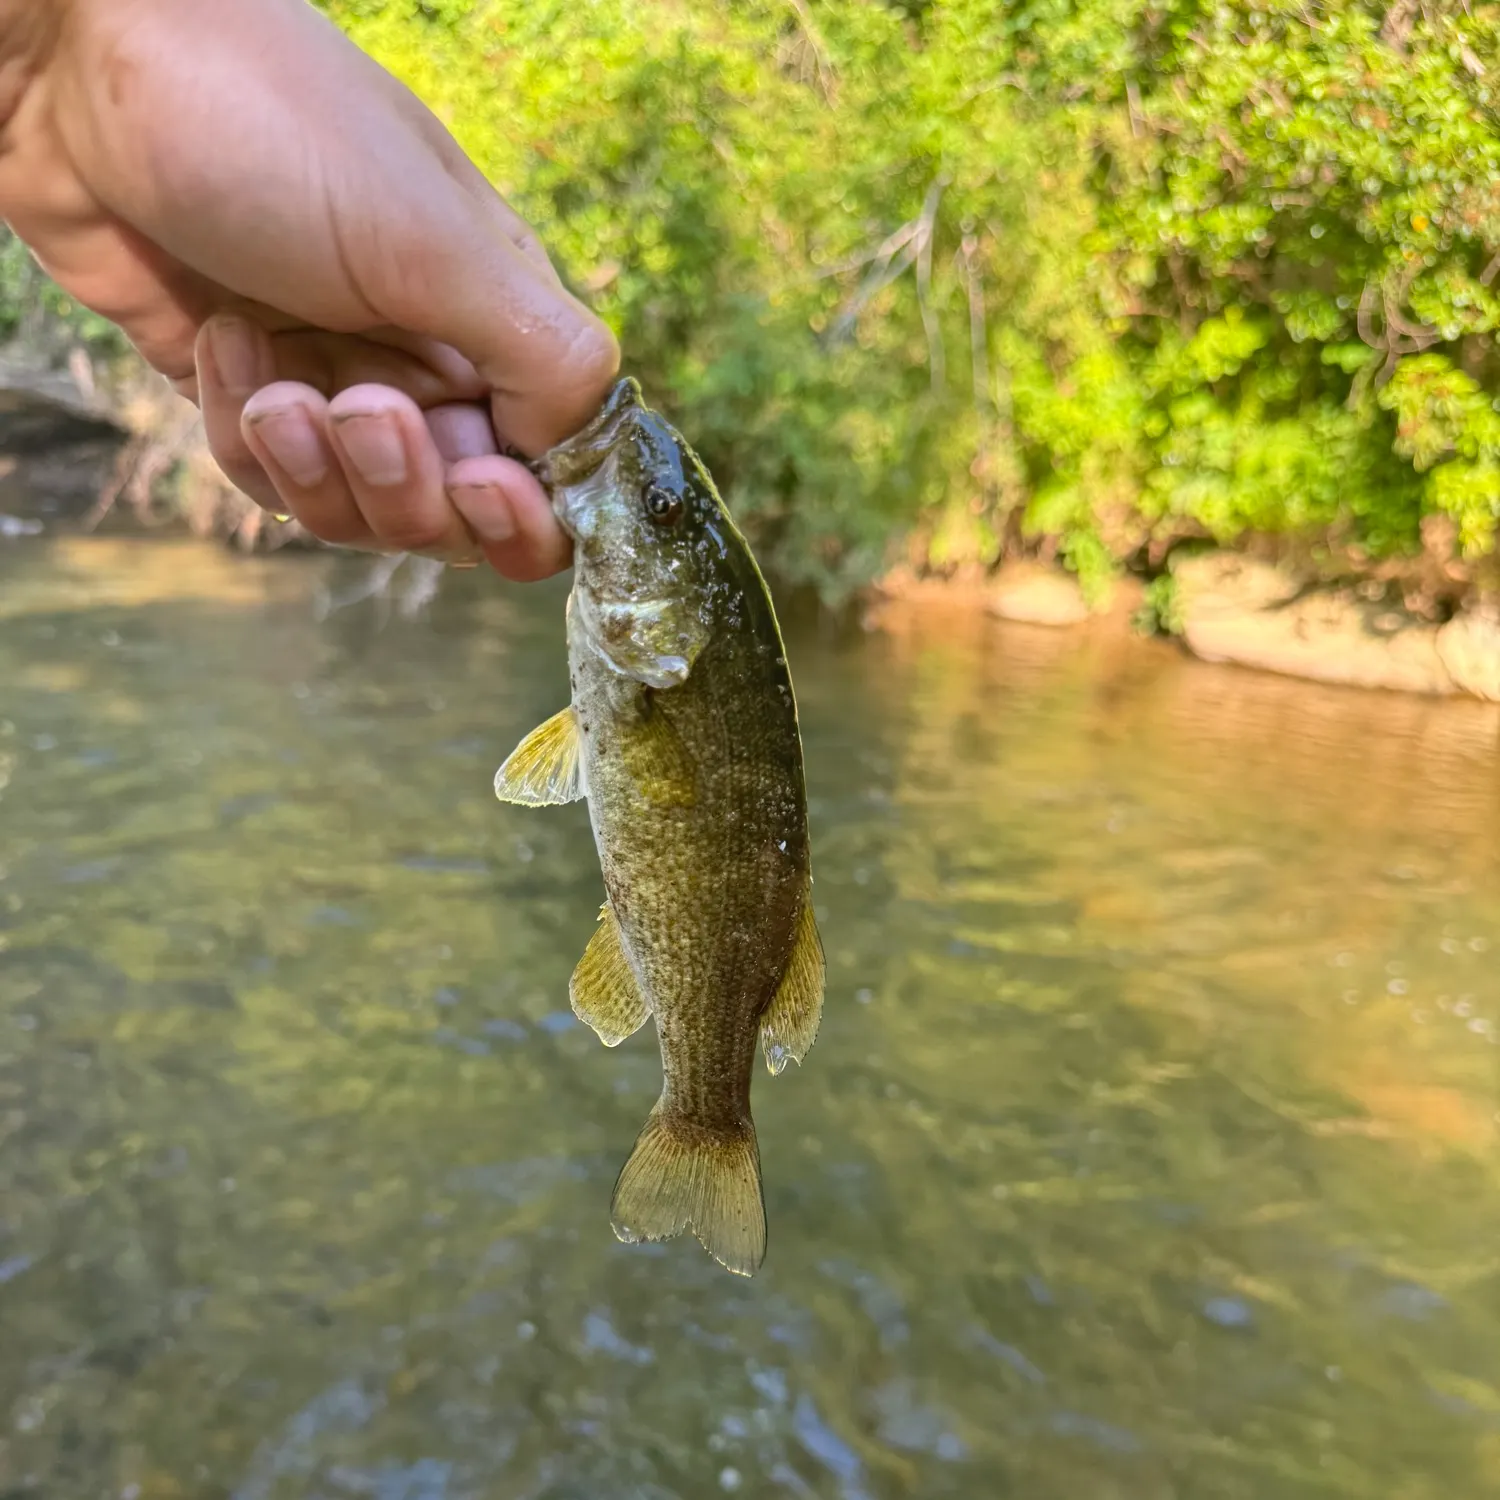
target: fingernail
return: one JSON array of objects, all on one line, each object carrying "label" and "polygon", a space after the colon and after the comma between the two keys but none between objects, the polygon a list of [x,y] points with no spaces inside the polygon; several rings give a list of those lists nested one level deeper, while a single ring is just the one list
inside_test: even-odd
[{"label": "fingernail", "polygon": [[516,528],[508,499],[496,484],[453,484],[448,490],[450,499],[474,535],[484,543],[505,543],[514,537]]},{"label": "fingernail", "polygon": [[324,442],[304,407],[293,405],[250,417],[250,425],[267,450],[274,463],[298,486],[310,489],[323,481],[329,469]]},{"label": "fingernail", "polygon": [[404,483],[408,476],[408,462],[404,440],[395,419],[386,413],[354,414],[336,418],[335,425],[340,445],[362,478],[373,487],[393,487]]},{"label": "fingernail", "polygon": [[240,318],[221,316],[210,320],[207,331],[210,353],[220,383],[228,395],[243,399],[270,380],[270,375],[262,369],[261,346],[258,331]]}]

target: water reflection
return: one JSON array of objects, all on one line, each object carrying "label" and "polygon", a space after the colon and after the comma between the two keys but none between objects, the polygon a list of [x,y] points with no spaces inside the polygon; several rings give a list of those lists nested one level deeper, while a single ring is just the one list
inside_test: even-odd
[{"label": "water reflection", "polygon": [[772,1240],[766,1270],[749,1285],[726,1278],[691,1246],[621,1248],[607,1230],[608,1189],[659,1082],[651,1039],[601,1050],[566,1010],[566,978],[592,927],[600,886],[582,808],[534,817],[492,802],[493,766],[563,695],[559,588],[506,592],[459,576],[418,623],[353,608],[316,622],[315,600],[347,584],[325,561],[242,561],[193,547],[95,542],[11,547],[0,569],[0,1495],[316,1497],[1035,1496],[1040,1500],[1500,1494],[1500,1034],[1497,723],[1493,709],[1324,690],[1196,665],[1106,630],[1082,640],[968,618],[917,618],[860,640],[794,627],[831,995],[823,1035],[806,1068],[757,1085]]}]

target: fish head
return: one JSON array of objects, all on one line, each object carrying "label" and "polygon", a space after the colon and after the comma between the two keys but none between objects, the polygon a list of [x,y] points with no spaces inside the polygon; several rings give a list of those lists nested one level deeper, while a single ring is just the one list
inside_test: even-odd
[{"label": "fish head", "polygon": [[619,672],[660,690],[683,683],[712,635],[728,590],[727,560],[734,528],[705,469],[683,440],[660,415],[646,407],[634,379],[618,381],[598,416],[579,434],[551,451],[537,466],[558,519],[574,542],[574,606],[579,624],[595,649]]}]

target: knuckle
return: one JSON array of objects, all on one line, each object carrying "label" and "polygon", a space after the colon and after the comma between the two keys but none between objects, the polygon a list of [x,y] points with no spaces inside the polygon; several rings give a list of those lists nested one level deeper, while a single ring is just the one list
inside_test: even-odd
[{"label": "knuckle", "polygon": [[602,392],[617,375],[620,364],[620,348],[613,334],[602,322],[590,317],[574,333],[562,363],[563,367],[579,387]]},{"label": "knuckle", "polygon": [[209,443],[210,455],[224,476],[233,486],[259,503],[263,503],[263,497],[274,496],[274,488],[264,469],[243,444],[231,441],[211,439]]}]

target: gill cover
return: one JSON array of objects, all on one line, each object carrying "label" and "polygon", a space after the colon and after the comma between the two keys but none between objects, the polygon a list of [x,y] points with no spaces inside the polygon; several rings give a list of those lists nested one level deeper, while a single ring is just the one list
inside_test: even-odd
[{"label": "gill cover", "polygon": [[643,404],[638,383],[627,377],[618,381],[597,416],[577,435],[556,447],[537,466],[559,521],[574,541],[575,584],[570,606],[586,639],[616,673],[660,691],[682,684],[711,636],[710,599],[714,583],[702,555],[705,528],[718,504],[706,475],[669,426]]}]

